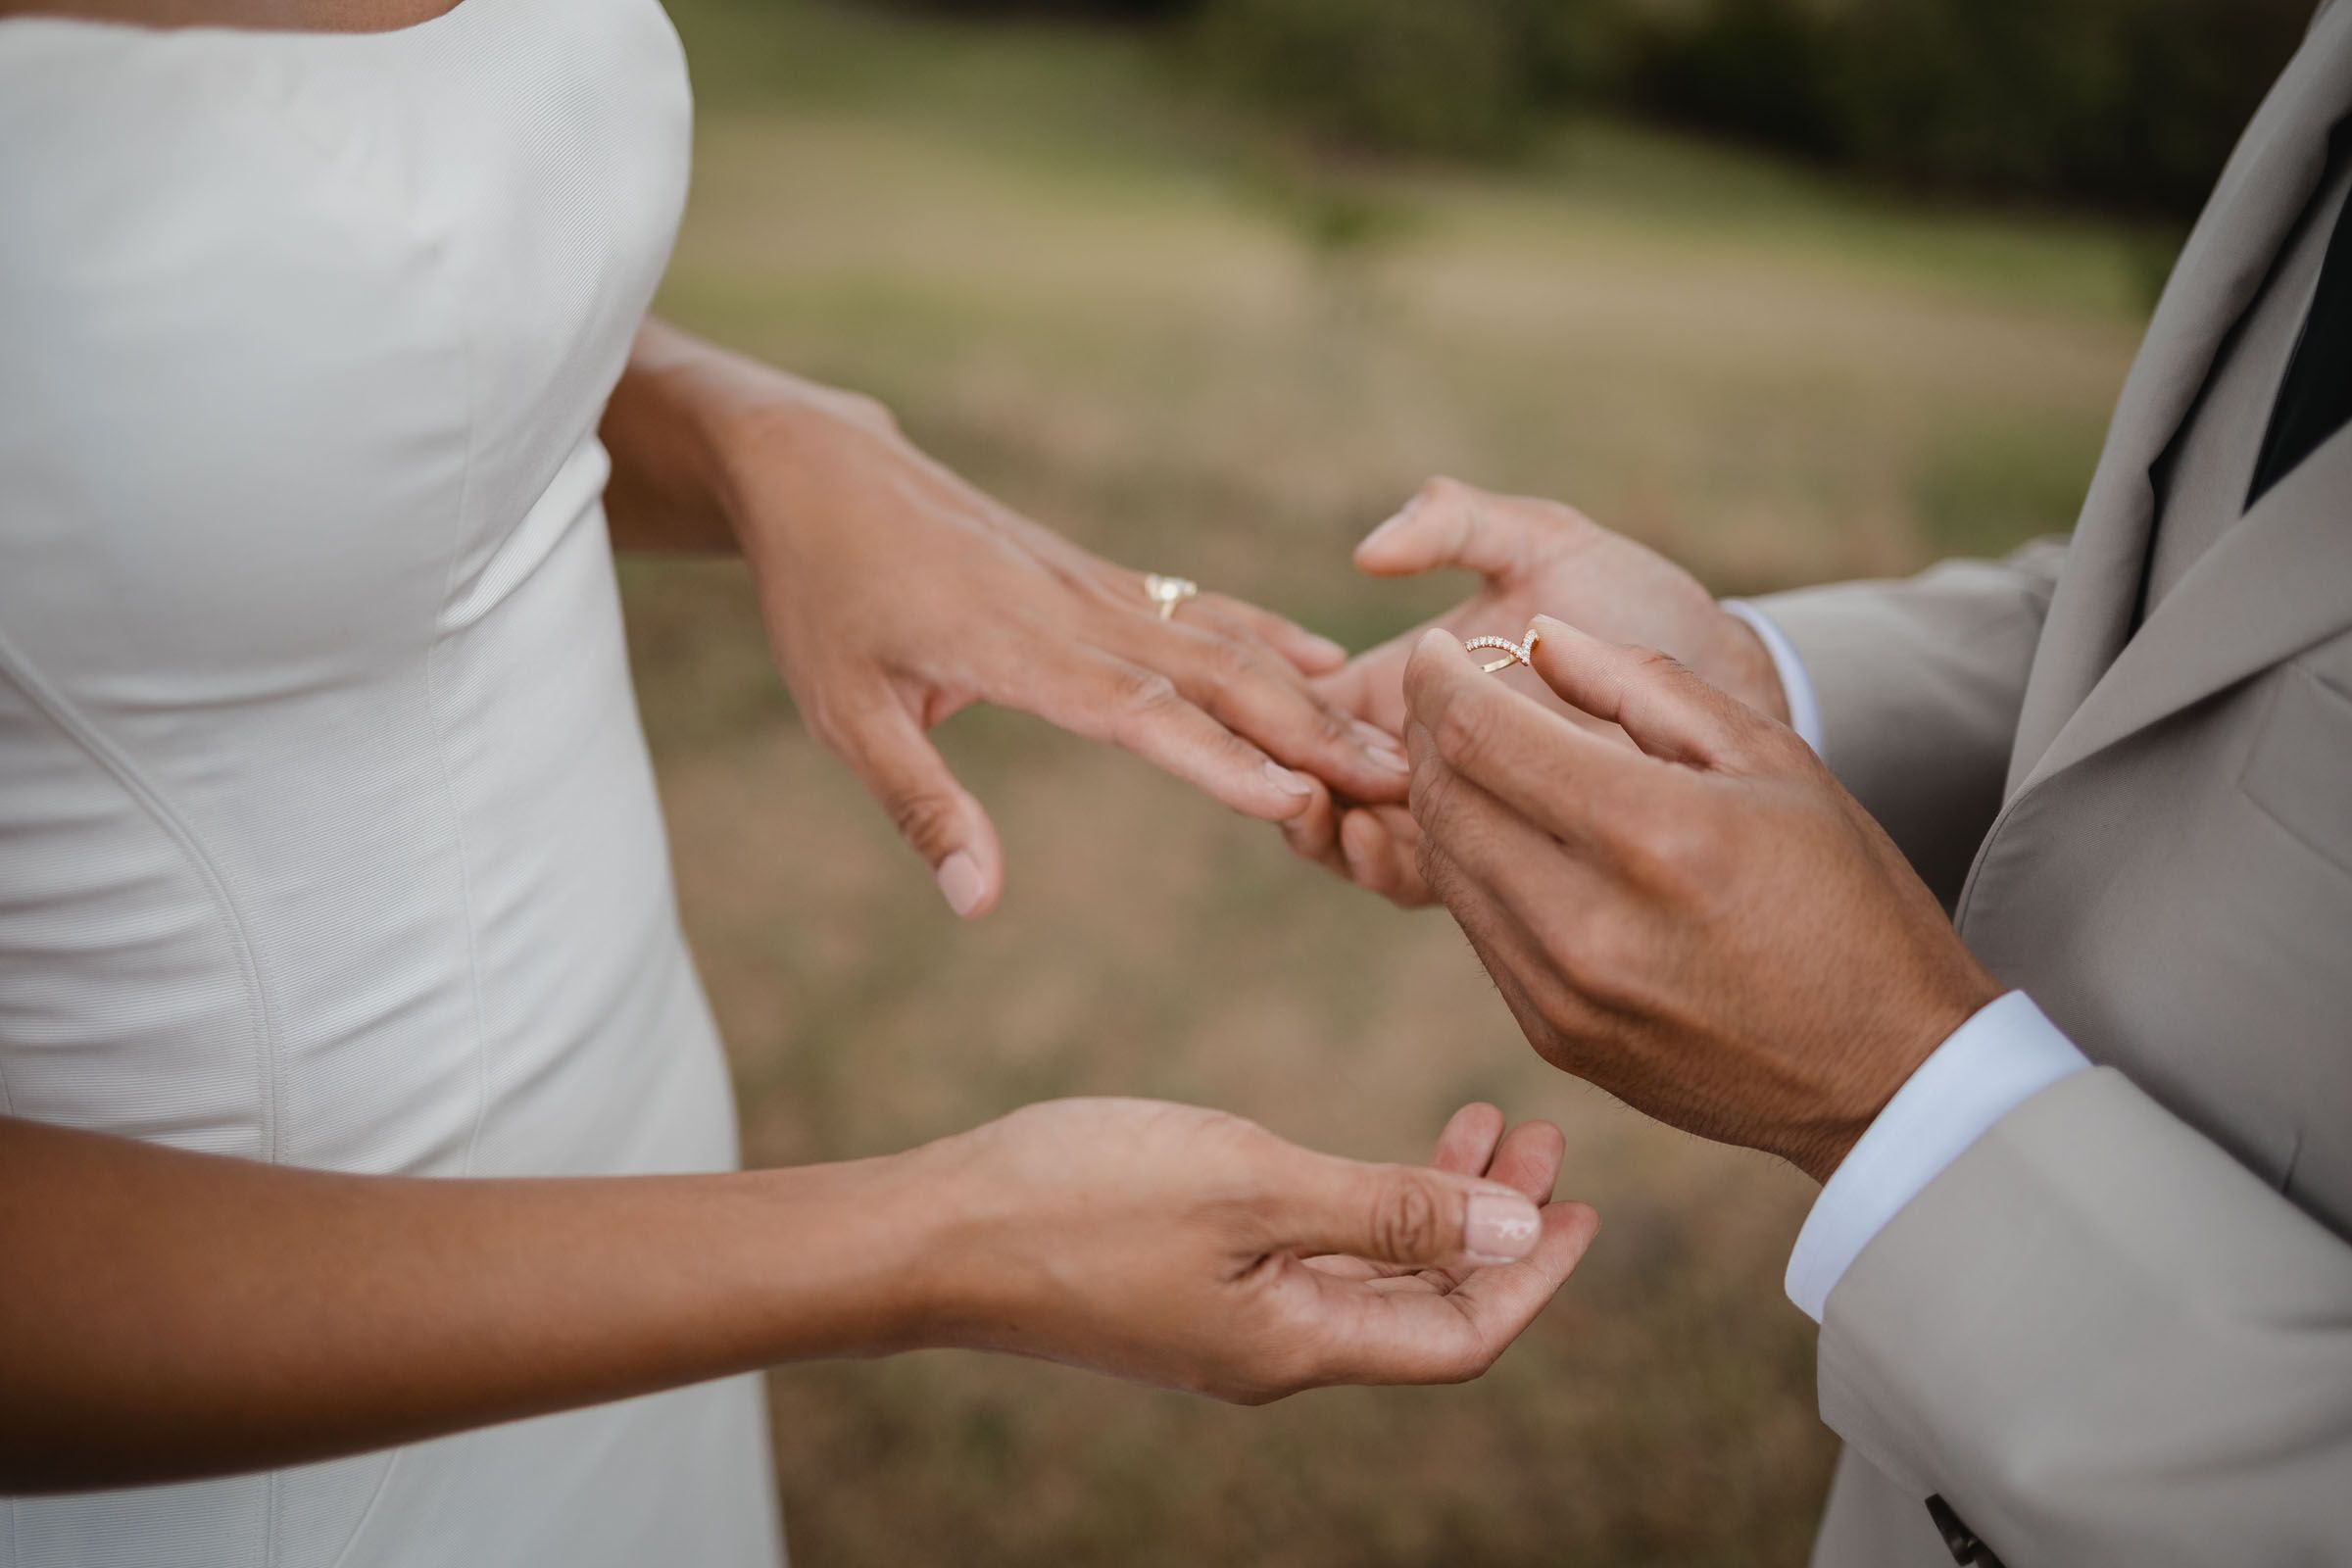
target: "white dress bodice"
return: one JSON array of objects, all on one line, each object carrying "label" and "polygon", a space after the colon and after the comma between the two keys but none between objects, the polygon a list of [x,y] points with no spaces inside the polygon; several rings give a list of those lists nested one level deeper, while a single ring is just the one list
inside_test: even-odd
[{"label": "white dress bodice", "polygon": [[[594,430],[667,256],[687,185],[690,101],[678,41],[655,0],[466,0],[440,20],[382,35],[164,30],[34,18],[0,21],[0,1112],[250,1158],[353,1171],[484,1175],[721,1169],[735,1160],[732,1109],[716,1038],[679,933],[651,771],[632,701],[600,498],[608,464]],[[779,1552],[757,1383],[742,1380],[270,1475],[79,1497],[0,1501],[0,1567],[771,1564]]]}]

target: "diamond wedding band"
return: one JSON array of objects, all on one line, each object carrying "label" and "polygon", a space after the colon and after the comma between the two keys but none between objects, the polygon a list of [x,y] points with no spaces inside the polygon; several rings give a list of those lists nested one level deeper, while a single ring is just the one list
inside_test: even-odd
[{"label": "diamond wedding band", "polygon": [[1486,662],[1481,665],[1483,672],[1495,673],[1516,664],[1532,665],[1532,658],[1540,637],[1540,631],[1530,627],[1523,643],[1496,636],[1482,636],[1466,639],[1464,649],[1471,652],[1487,649],[1500,651],[1504,657]]}]

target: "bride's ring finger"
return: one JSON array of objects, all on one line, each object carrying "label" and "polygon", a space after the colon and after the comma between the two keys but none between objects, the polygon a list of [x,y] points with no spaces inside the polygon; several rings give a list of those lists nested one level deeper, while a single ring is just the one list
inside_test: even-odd
[{"label": "bride's ring finger", "polygon": [[1285,765],[1309,771],[1345,794],[1361,801],[1400,801],[1411,767],[1394,738],[1360,723],[1329,704],[1278,655],[1249,637],[1228,634],[1205,623],[1179,623],[1151,634],[1150,650],[1131,654],[1138,662],[1164,671],[1187,697],[1235,733],[1247,737]]},{"label": "bride's ring finger", "polygon": [[1286,617],[1248,601],[1205,590],[1199,597],[1184,606],[1183,620],[1203,623],[1230,636],[1264,647],[1277,656],[1284,664],[1303,677],[1330,672],[1347,662],[1347,650],[1341,645],[1309,631]]}]

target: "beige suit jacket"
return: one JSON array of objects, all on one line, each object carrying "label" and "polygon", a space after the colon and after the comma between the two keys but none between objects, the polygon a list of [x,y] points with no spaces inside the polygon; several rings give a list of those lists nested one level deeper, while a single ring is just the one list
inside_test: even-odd
[{"label": "beige suit jacket", "polygon": [[2028,991],[2097,1065],[2021,1104],[1879,1233],[1829,1297],[1818,1356],[1822,1414],[1847,1442],[1815,1561],[1843,1568],[1946,1564],[1955,1556],[1923,1504],[1935,1494],[2006,1565],[2352,1563],[2352,429],[2339,432],[2261,497],[2132,631],[2156,508],[2150,473],[2324,174],[2328,133],[2352,112],[2352,5],[2327,8],[2235,151],[2166,289],[2126,386],[2071,546],[2034,548],[2006,563],[1950,565],[1908,583],[1839,585],[1767,600],[1818,686],[1829,761],[1953,906],[1961,933],[1997,976]]}]

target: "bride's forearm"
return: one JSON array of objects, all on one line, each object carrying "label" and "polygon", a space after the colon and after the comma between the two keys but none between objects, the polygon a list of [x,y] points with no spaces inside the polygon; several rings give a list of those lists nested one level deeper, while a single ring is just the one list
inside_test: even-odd
[{"label": "bride's forearm", "polygon": [[866,436],[895,429],[887,410],[869,398],[824,386],[718,347],[651,317],[640,329],[626,368],[608,405],[599,432],[613,462],[605,503],[614,545],[626,550],[735,551],[741,546],[728,494],[730,446],[772,439],[779,426],[790,425],[793,437],[821,445],[856,432]]},{"label": "bride's forearm", "polygon": [[[954,1345],[1026,1354],[1253,1403],[1325,1383],[1460,1381],[1488,1365],[1560,1286],[1594,1228],[1579,1204],[1537,1205],[1557,1172],[1558,1133],[1527,1127],[1507,1138],[1493,1107],[1466,1107],[1440,1142],[1440,1170],[1359,1163],[1306,1151],[1228,1115],[1150,1101],[1051,1101],[887,1159],[731,1175],[517,1180],[364,1177],[287,1169],[0,1117],[0,1494],[131,1485],[298,1463],[655,1391],[791,1359]],[[1301,1258],[1334,1250],[1465,1279],[1454,1297],[1379,1295],[1374,1274],[1316,1270]]]},{"label": "bride's forearm", "polygon": [[885,1351],[918,1342],[927,1313],[923,1238],[930,1210],[907,1157],[728,1175],[548,1180],[452,1180],[360,1177],[288,1169],[0,1118],[0,1248],[10,1282],[0,1294],[0,1493],[62,1490],[177,1479],[317,1459],[685,1384],[789,1359]]}]

